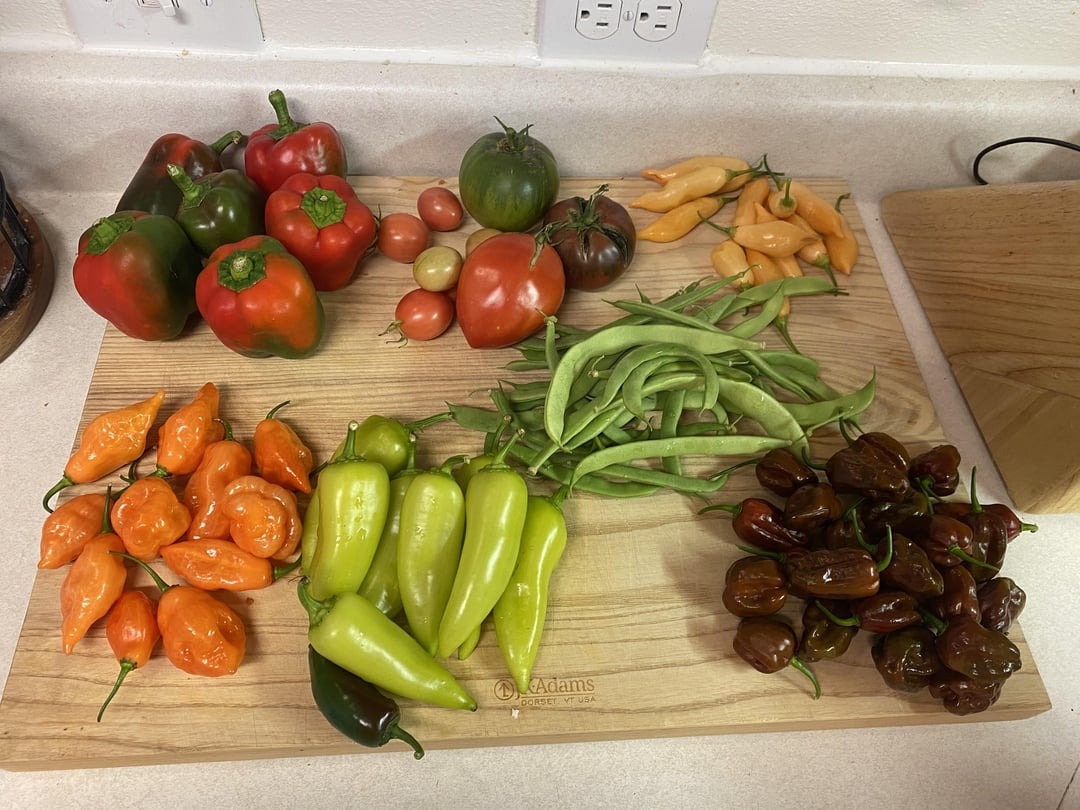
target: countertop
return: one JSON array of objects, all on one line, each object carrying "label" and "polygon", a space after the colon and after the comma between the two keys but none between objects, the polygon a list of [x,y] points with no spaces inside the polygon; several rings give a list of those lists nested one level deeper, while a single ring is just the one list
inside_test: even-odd
[{"label": "countertop", "polygon": [[[1075,714],[1080,694],[1080,653],[1074,639],[1080,622],[1080,558],[1074,552],[1080,515],[1026,517],[1041,528],[1010,546],[1006,571],[1027,591],[1028,601],[1021,623],[1054,709],[1025,721],[938,725],[923,727],[719,736],[430,752],[421,763],[404,753],[37,773],[0,773],[0,806],[140,808],[150,802],[176,807],[410,807],[432,802],[471,807],[764,807],[779,803],[804,808],[862,807],[1080,808],[1080,785],[1073,785],[1080,760],[1080,735]],[[0,591],[0,676],[6,679],[35,574],[41,521],[40,494],[53,483],[70,453],[104,325],[78,298],[69,275],[80,230],[112,205],[112,194],[39,192],[18,195],[41,224],[56,256],[56,283],[47,311],[25,342],[0,365],[0,395],[9,415],[0,424],[7,559]],[[977,464],[983,502],[1008,498],[880,221],[876,199],[862,199],[860,211],[949,440],[963,451],[966,471]]]}]

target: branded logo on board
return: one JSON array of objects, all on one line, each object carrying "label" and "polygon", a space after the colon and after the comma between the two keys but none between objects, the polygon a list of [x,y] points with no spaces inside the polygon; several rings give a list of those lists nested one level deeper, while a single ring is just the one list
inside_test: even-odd
[{"label": "branded logo on board", "polygon": [[502,703],[515,702],[521,706],[560,706],[575,705],[595,702],[595,684],[593,678],[570,678],[555,677],[551,678],[535,678],[530,682],[528,694],[521,695],[512,679],[504,678],[496,680],[493,685],[494,696]]}]

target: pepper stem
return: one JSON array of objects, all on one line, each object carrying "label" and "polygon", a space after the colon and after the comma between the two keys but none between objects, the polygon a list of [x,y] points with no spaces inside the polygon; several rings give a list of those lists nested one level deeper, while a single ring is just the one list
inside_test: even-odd
[{"label": "pepper stem", "polygon": [[347,434],[341,452],[331,463],[350,461],[357,461],[362,459],[356,452],[356,436],[360,425],[356,420],[352,420],[349,424]]},{"label": "pepper stem", "polygon": [[149,574],[159,589],[162,594],[171,588],[176,586],[167,584],[159,574],[144,561],[126,552],[112,551],[108,553],[133,561]]},{"label": "pepper stem", "polygon": [[433,425],[452,419],[453,415],[451,411],[445,411],[404,425],[405,430],[410,433],[419,432]]},{"label": "pepper stem", "polygon": [[894,543],[893,538],[892,527],[887,525],[885,538],[886,546],[886,552],[882,559],[877,563],[876,568],[879,573],[885,570],[891,563],[893,555]]},{"label": "pepper stem", "polygon": [[46,492],[42,500],[42,504],[46,512],[52,513],[54,509],[49,506],[50,499],[62,490],[74,485],[74,481],[65,474],[61,479]]},{"label": "pepper stem", "polygon": [[407,743],[413,750],[414,754],[414,758],[418,760],[423,758],[425,752],[420,743],[410,734],[395,723],[389,726],[387,730],[389,738],[401,740]]},{"label": "pepper stem", "polygon": [[496,452],[490,466],[492,468],[507,466],[505,460],[508,453],[514,444],[524,436],[525,432],[522,428],[512,434],[509,438]]},{"label": "pepper stem", "polygon": [[137,664],[127,659],[120,661],[120,671],[116,680],[100,709],[96,719],[100,723],[104,713],[113,698],[117,693],[123,682],[127,674],[136,668]]},{"label": "pepper stem", "polygon": [[267,135],[276,141],[302,128],[301,124],[297,123],[291,116],[288,110],[286,98],[283,92],[277,88],[269,93],[269,100],[276,114],[278,127]]},{"label": "pepper stem", "polygon": [[858,627],[859,623],[857,617],[843,618],[837,616],[822,603],[820,599],[814,599],[815,604],[832,624],[840,626],[847,627]]},{"label": "pepper stem", "polygon": [[737,516],[741,510],[741,504],[711,504],[701,508],[698,512],[699,515],[714,511],[724,511],[734,516]]},{"label": "pepper stem", "polygon": [[298,599],[308,614],[310,627],[314,627],[318,626],[329,612],[329,608],[326,602],[322,602],[313,598],[310,594],[308,589],[309,577],[302,577],[298,584],[297,591]]},{"label": "pepper stem", "polygon": [[284,407],[290,404],[291,400],[287,400],[280,403],[275,406],[266,414],[265,419],[268,420],[273,419],[278,411]]},{"label": "pepper stem", "polygon": [[301,564],[302,558],[298,557],[295,561],[287,565],[274,567],[272,570],[272,581],[276,581],[286,576],[296,570]]},{"label": "pepper stem", "polygon": [[90,255],[99,255],[105,253],[120,236],[131,230],[136,220],[130,213],[118,213],[99,219],[92,227],[91,233],[84,253]]},{"label": "pepper stem", "polygon": [[790,661],[790,666],[802,673],[810,680],[814,687],[814,700],[821,698],[821,689],[819,681],[812,671],[797,657],[793,656]]},{"label": "pepper stem", "polygon": [[341,222],[347,210],[347,204],[336,191],[317,186],[304,193],[301,199],[300,207],[308,216],[317,228],[322,229]]},{"label": "pepper stem", "polygon": [[985,561],[979,560],[966,552],[958,545],[953,545],[948,550],[950,554],[970,564],[985,568],[995,572],[1000,571],[999,567]]},{"label": "pepper stem", "polygon": [[976,468],[974,465],[971,470],[970,497],[970,511],[973,513],[980,513],[984,511],[977,497],[976,480]]},{"label": "pepper stem", "polygon": [[564,501],[571,493],[570,487],[564,484],[550,497],[551,504],[557,509],[561,509]]},{"label": "pepper stem", "polygon": [[214,152],[220,155],[229,145],[238,145],[243,138],[243,133],[238,130],[234,130],[227,133],[217,140],[207,146]]},{"label": "pepper stem", "polygon": [[173,182],[182,193],[182,207],[186,209],[196,207],[202,202],[208,192],[208,185],[204,183],[197,183],[191,179],[180,165],[170,162],[165,169]]}]

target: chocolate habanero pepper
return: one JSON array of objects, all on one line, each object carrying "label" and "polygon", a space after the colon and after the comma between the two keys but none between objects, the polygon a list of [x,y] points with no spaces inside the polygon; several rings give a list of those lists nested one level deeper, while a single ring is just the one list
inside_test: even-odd
[{"label": "chocolate habanero pepper", "polygon": [[320,655],[357,676],[394,695],[446,708],[475,711],[476,701],[454,677],[420,646],[405,629],[386,616],[364,598],[353,592],[345,592],[324,601],[316,600],[311,596],[306,578],[298,583],[298,596],[309,617],[308,642]]},{"label": "chocolate habanero pepper", "polygon": [[222,343],[231,350],[248,357],[276,356],[291,359],[307,357],[318,348],[324,333],[324,310],[310,277],[301,263],[276,240],[266,236],[253,236],[239,242],[221,246],[211,254],[195,285],[195,297],[199,311]]},{"label": "chocolate habanero pepper", "polygon": [[964,522],[940,513],[914,517],[901,524],[901,528],[910,539],[923,548],[932,563],[940,569],[956,566],[966,561],[977,565],[989,565],[978,560],[971,555],[973,536],[971,529]]},{"label": "chocolate habanero pepper", "polygon": [[384,466],[357,455],[355,445],[359,424],[355,420],[350,423],[342,455],[330,461],[320,473],[313,497],[318,503],[317,531],[314,550],[309,569],[311,598],[323,600],[341,593],[355,593],[361,585],[374,558],[389,510],[389,477]]},{"label": "chocolate habanero pepper", "polygon": [[187,531],[191,521],[191,515],[168,482],[152,475],[135,481],[123,490],[111,508],[111,521],[127,552],[143,561],[152,561],[159,555],[162,548],[180,539]]},{"label": "chocolate habanero pepper", "polygon": [[56,493],[69,486],[93,482],[139,458],[145,450],[148,434],[156,418],[165,396],[164,390],[160,390],[145,400],[95,417],[83,431],[78,449],[73,453],[66,464],[62,478],[43,496],[43,506],[48,511],[52,511],[48,503]]},{"label": "chocolate habanero pepper", "polygon": [[308,651],[309,676],[313,698],[317,707],[331,725],[350,739],[366,747],[379,748],[394,740],[402,740],[412,748],[416,759],[423,758],[423,748],[413,736],[399,726],[400,710],[396,702],[382,693],[372,684],[333,663],[321,655],[309,644]]},{"label": "chocolate habanero pepper", "polygon": [[876,594],[880,586],[880,570],[885,567],[879,563],[865,549],[842,548],[838,549],[818,549],[799,555],[789,556],[785,564],[790,593],[803,598],[860,599]]},{"label": "chocolate habanero pepper", "polygon": [[889,565],[881,571],[881,582],[883,586],[908,593],[920,600],[942,596],[945,586],[941,571],[932,563],[926,553],[920,546],[901,534],[893,534],[893,553]]},{"label": "chocolate habanero pepper", "polygon": [[547,612],[550,581],[567,545],[567,526],[561,503],[568,493],[568,487],[561,487],[552,497],[534,496],[529,497],[517,563],[506,587],[491,611],[497,640],[503,659],[521,695],[528,692],[536,659],[540,648]]},{"label": "chocolate habanero pepper", "polygon": [[525,480],[505,462],[506,454],[519,437],[516,433],[496,452],[491,464],[478,472],[470,482],[465,495],[465,531],[461,556],[451,592],[439,627],[438,638],[438,655],[448,658],[487,617],[506,588],[516,566],[527,512],[528,492]]},{"label": "chocolate habanero pepper", "polygon": [[952,714],[963,716],[988,710],[999,699],[1004,680],[980,681],[950,670],[942,668],[932,676],[929,686],[929,692],[932,697],[942,700],[943,707]]},{"label": "chocolate habanero pepper", "polygon": [[722,599],[724,606],[734,615],[741,617],[773,615],[781,610],[787,599],[787,580],[780,562],[772,558],[760,556],[747,556],[737,560],[730,565],[726,573]]},{"label": "chocolate habanero pepper", "polygon": [[790,666],[803,673],[810,680],[814,687],[814,699],[820,698],[821,692],[820,685],[816,677],[796,655],[797,638],[793,629],[781,620],[771,617],[751,617],[740,620],[733,642],[733,650],[758,671],[765,674],[776,673]]},{"label": "chocolate habanero pepper", "polygon": [[378,226],[373,213],[357,196],[348,182],[337,176],[317,176],[306,172],[291,176],[271,194],[266,204],[266,233],[278,240],[303,263],[318,291],[337,291],[351,281],[368,251],[375,243]]},{"label": "chocolate habanero pepper", "polygon": [[917,692],[927,687],[938,672],[943,668],[937,652],[934,634],[928,628],[921,626],[912,626],[881,635],[870,650],[875,667],[887,686],[898,691]]},{"label": "chocolate habanero pepper", "polygon": [[439,627],[450,596],[461,554],[465,528],[465,497],[449,469],[461,458],[452,458],[437,469],[424,471],[412,476],[400,506],[397,561],[397,576],[401,599],[410,632],[428,653],[434,655],[438,647]]},{"label": "chocolate habanero pepper", "polygon": [[840,518],[843,508],[831,485],[823,482],[802,485],[787,497],[784,507],[784,522],[786,526],[804,534],[810,535],[825,527],[830,522]]},{"label": "chocolate habanero pepper", "polygon": [[206,382],[196,393],[192,400],[170,415],[158,430],[158,445],[154,475],[161,477],[191,474],[199,467],[208,446],[225,438],[225,426],[218,418],[220,396],[217,387],[211,382]]},{"label": "chocolate habanero pepper", "polygon": [[988,629],[1007,634],[1013,623],[1023,610],[1026,603],[1026,593],[1009,577],[997,577],[981,584],[978,589],[978,596],[980,608],[980,623]]},{"label": "chocolate habanero pepper", "polygon": [[977,681],[1002,681],[1021,668],[1022,663],[1019,650],[1004,633],[984,627],[977,620],[967,615],[960,615],[949,620],[946,629],[937,636],[936,647],[942,662],[947,668]]},{"label": "chocolate habanero pepper", "polygon": [[135,562],[149,574],[161,592],[157,610],[157,620],[164,650],[170,662],[180,670],[192,675],[215,677],[234,674],[246,655],[246,632],[242,619],[227,605],[204,590],[186,585],[168,585],[149,565],[129,555],[121,554]]},{"label": "chocolate habanero pepper", "polygon": [[[72,653],[76,644],[84,637],[92,624],[107,614],[124,590],[127,574],[123,560],[112,555],[124,549],[122,541],[112,530],[107,506],[103,511],[102,526],[99,534],[87,542],[69,569],[60,590],[60,604],[62,617],[61,632],[63,651],[67,656]],[[106,496],[106,505],[111,501],[111,487]]]},{"label": "chocolate habanero pepper", "polygon": [[106,623],[106,637],[112,650],[120,665],[120,671],[112,688],[102,705],[97,716],[97,722],[101,721],[103,714],[130,672],[146,665],[160,638],[156,617],[156,605],[144,592],[137,590],[125,590],[110,611]]},{"label": "chocolate habanero pepper", "polygon": [[[818,604],[819,599],[806,603],[802,616],[802,631],[797,652],[798,657],[806,664],[821,660],[831,660],[840,657],[849,649],[851,642],[858,633],[859,627],[834,623]],[[850,602],[838,600],[825,600],[825,604],[832,615],[844,618],[850,617]]]},{"label": "chocolate habanero pepper", "polygon": [[226,486],[221,498],[221,512],[229,521],[229,536],[240,548],[257,557],[279,559],[286,559],[294,554],[301,541],[303,528],[295,494],[256,475],[246,475],[234,480]]},{"label": "chocolate habanero pepper", "polygon": [[201,267],[200,258],[179,224],[172,217],[131,211],[116,213],[98,220],[82,234],[72,272],[74,285],[81,298],[96,313],[128,336],[147,341],[167,340],[179,336],[196,310],[195,286]]},{"label": "chocolate habanero pepper", "polygon": [[298,173],[308,173],[319,176],[327,175],[346,176],[347,164],[345,149],[339,134],[333,126],[326,122],[304,123],[295,121],[289,113],[285,94],[277,88],[268,95],[277,118],[276,122],[259,128],[249,136],[244,155],[245,173],[269,195],[277,189],[291,176]]},{"label": "chocolate habanero pepper", "polygon": [[909,594],[897,591],[880,591],[874,595],[854,601],[851,607],[852,617],[842,618],[832,613],[820,600],[816,600],[816,604],[834,624],[845,626],[856,626],[865,631],[876,633],[886,633],[920,624],[923,620],[923,616],[919,610],[917,600]]},{"label": "chocolate habanero pepper", "polygon": [[243,137],[240,131],[232,131],[210,144],[176,133],[162,135],[152,145],[119,201],[115,211],[140,211],[168,216],[174,216],[182,195],[168,175],[167,168],[168,164],[177,164],[192,178],[200,178],[210,173],[221,171],[223,167],[220,156],[228,146],[239,144]]},{"label": "chocolate habanero pepper", "polygon": [[209,174],[197,180],[193,179],[178,164],[168,164],[167,173],[181,193],[181,199],[173,215],[200,254],[206,258],[222,245],[240,241],[251,236],[265,233],[264,214],[266,196],[256,184],[239,170],[227,169]]},{"label": "chocolate habanero pepper", "polygon": [[226,487],[236,479],[250,474],[252,470],[252,454],[244,445],[233,438],[231,427],[227,422],[222,422],[225,433],[222,439],[208,445],[198,466],[188,478],[184,486],[183,501],[193,516],[187,534],[189,540],[210,538],[227,539],[230,531],[229,518],[221,512],[221,502]]},{"label": "chocolate habanero pepper", "polygon": [[904,449],[884,434],[876,433],[861,434],[851,445],[837,451],[826,461],[826,475],[837,493],[858,495],[877,501],[902,502],[907,498],[912,490],[907,471]]},{"label": "chocolate habanero pepper", "polygon": [[54,569],[59,568],[76,558],[86,543],[100,533],[102,524],[102,513],[105,508],[105,495],[101,493],[87,493],[75,497],[58,506],[44,521],[41,532],[39,561],[37,567],[41,569]]},{"label": "chocolate habanero pepper", "polygon": [[963,566],[954,566],[942,569],[943,585],[943,595],[925,601],[925,608],[939,618],[946,621],[957,616],[966,615],[977,620],[980,618],[980,607],[976,581],[970,572]]},{"label": "chocolate habanero pepper", "polygon": [[748,497],[735,505],[715,504],[702,508],[701,513],[718,510],[730,512],[733,516],[732,527],[737,537],[757,548],[765,550],[784,553],[808,549],[809,538],[804,534],[785,525],[782,510],[770,502],[760,498]]},{"label": "chocolate habanero pepper", "polygon": [[161,550],[161,556],[171,571],[185,580],[190,586],[205,590],[249,591],[267,587],[275,581],[295,570],[297,563],[275,567],[270,560],[247,552],[228,539],[204,538],[195,540],[185,540],[168,545]]},{"label": "chocolate habanero pepper", "polygon": [[776,494],[785,498],[804,485],[820,483],[817,473],[800,459],[788,448],[776,448],[767,452],[755,465],[755,474],[760,484]]},{"label": "chocolate habanero pepper", "polygon": [[277,417],[277,412],[290,403],[286,400],[272,408],[256,427],[253,436],[254,466],[264,479],[290,490],[310,494],[311,490],[310,475],[314,467],[314,456],[310,448],[303,442],[290,425]]},{"label": "chocolate habanero pepper", "polygon": [[955,492],[959,482],[959,465],[961,460],[959,452],[951,443],[936,446],[912,459],[908,472],[909,479],[916,488],[938,497],[945,497]]}]

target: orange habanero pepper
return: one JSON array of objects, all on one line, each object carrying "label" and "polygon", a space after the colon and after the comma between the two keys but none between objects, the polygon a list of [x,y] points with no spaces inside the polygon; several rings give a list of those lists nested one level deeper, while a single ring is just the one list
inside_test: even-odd
[{"label": "orange habanero pepper", "polygon": [[224,428],[218,420],[220,396],[217,387],[211,382],[207,382],[198,391],[192,401],[183,406],[171,415],[160,428],[158,434],[157,467],[154,474],[161,477],[190,474],[197,468],[208,446],[224,437]]},{"label": "orange habanero pepper", "polygon": [[106,709],[131,671],[146,665],[160,637],[156,616],[156,605],[144,592],[136,590],[125,590],[113,607],[106,622],[106,637],[113,652],[120,665],[120,671],[112,688],[96,716],[99,723]]},{"label": "orange habanero pepper", "polygon": [[106,507],[105,495],[101,493],[87,493],[71,499],[60,505],[46,519],[42,527],[40,543],[39,569],[56,569],[75,559],[87,542],[101,533],[103,511]]},{"label": "orange habanero pepper", "polygon": [[161,592],[157,610],[157,622],[166,656],[175,667],[189,674],[213,677],[234,674],[243,660],[246,650],[246,631],[242,620],[230,607],[206,591],[186,585],[169,585],[146,563],[132,558],[150,575]]},{"label": "orange habanero pepper", "polygon": [[151,561],[159,555],[161,548],[180,539],[188,529],[191,521],[191,514],[167,482],[154,476],[148,476],[137,480],[127,487],[112,506],[111,517],[115,529],[128,553],[142,560]]},{"label": "orange habanero pepper", "polygon": [[269,559],[256,556],[242,549],[231,540],[223,539],[205,538],[197,540],[188,540],[173,544],[162,549],[162,556],[170,570],[182,578],[191,586],[205,590],[247,591],[265,588],[294,569],[299,562],[276,568]]},{"label": "orange habanero pepper", "polygon": [[100,415],[90,422],[82,434],[79,447],[69,458],[60,481],[47,491],[42,502],[45,509],[51,512],[48,501],[60,490],[73,485],[93,482],[141,457],[146,447],[147,437],[165,397],[165,391],[159,390],[156,394],[143,401]]},{"label": "orange habanero pepper", "polygon": [[309,476],[314,466],[314,455],[288,424],[275,417],[277,412],[290,402],[286,401],[274,407],[256,427],[253,438],[255,467],[265,480],[291,490],[309,494],[312,490]]},{"label": "orange habanero pepper", "polygon": [[292,556],[299,544],[303,528],[295,494],[254,474],[236,479],[227,486],[223,495],[221,510],[229,518],[231,539],[242,549],[258,557],[282,559]]},{"label": "orange habanero pepper", "polygon": [[213,443],[208,446],[199,465],[186,482],[183,494],[183,502],[193,516],[186,537],[191,540],[206,538],[227,539],[229,535],[229,520],[221,511],[221,499],[225,489],[231,482],[252,472],[252,453],[242,444],[234,440],[228,423],[223,423],[225,434],[222,440]]},{"label": "orange habanero pepper", "polygon": [[[69,570],[60,590],[60,604],[62,617],[61,630],[62,646],[65,654],[70,655],[76,645],[86,634],[94,622],[106,615],[123,591],[127,576],[124,561],[111,552],[123,552],[123,542],[111,529],[108,509],[103,509],[102,527],[99,534],[87,542]],[[105,498],[108,503],[112,492]]]}]

